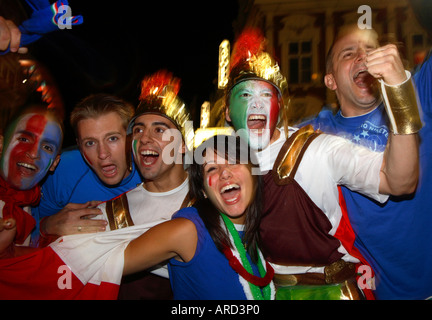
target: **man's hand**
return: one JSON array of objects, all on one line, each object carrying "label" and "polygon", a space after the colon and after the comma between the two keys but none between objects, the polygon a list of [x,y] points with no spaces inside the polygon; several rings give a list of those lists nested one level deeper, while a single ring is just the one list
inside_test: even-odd
[{"label": "man's hand", "polygon": [[60,211],[56,214],[43,219],[41,225],[41,231],[46,234],[62,236],[66,235],[82,233],[89,233],[102,232],[106,230],[107,221],[100,219],[91,219],[101,214],[101,210],[96,207],[99,202],[93,201],[88,202],[83,204],[69,203]]},{"label": "man's hand", "polygon": [[10,51],[13,52],[23,53],[23,54],[28,52],[28,49],[24,47],[20,48],[21,33],[17,26],[11,21],[7,20],[0,16],[0,50],[3,51],[7,50],[10,45]]},{"label": "man's hand", "polygon": [[368,68],[368,72],[373,76],[378,79],[382,79],[387,85],[396,85],[400,84],[406,80],[407,78],[403,64],[396,46],[392,44],[387,45],[368,52],[366,59],[366,67]]}]

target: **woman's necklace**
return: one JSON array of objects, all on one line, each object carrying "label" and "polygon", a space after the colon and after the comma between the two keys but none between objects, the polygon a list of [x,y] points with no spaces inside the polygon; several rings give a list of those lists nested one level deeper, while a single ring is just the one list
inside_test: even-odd
[{"label": "woman's necklace", "polygon": [[234,245],[236,250],[234,252],[230,247],[226,247],[223,252],[227,258],[231,267],[239,274],[240,280],[245,290],[246,295],[248,299],[261,300],[267,300],[274,299],[274,285],[272,281],[274,271],[267,261],[265,267],[262,262],[264,259],[259,249],[257,247],[258,257],[258,262],[257,264],[259,272],[262,277],[255,276],[253,273],[252,267],[246,255],[246,250],[234,225],[230,219],[225,214],[220,213],[223,220],[228,229],[231,241]]}]

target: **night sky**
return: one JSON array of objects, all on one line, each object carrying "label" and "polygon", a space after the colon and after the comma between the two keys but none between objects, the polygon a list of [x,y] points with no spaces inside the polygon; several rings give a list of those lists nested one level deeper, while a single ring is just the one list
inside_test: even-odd
[{"label": "night sky", "polygon": [[[30,53],[47,67],[53,76],[63,97],[66,109],[66,116],[77,102],[89,94],[100,92],[115,94],[136,105],[140,90],[139,86],[141,78],[162,68],[171,71],[182,80],[180,95],[190,108],[199,114],[199,108],[205,100],[209,100],[216,90],[218,55],[218,48],[221,41],[227,39],[232,42],[234,38],[234,23],[238,16],[237,0],[201,1],[122,1],[108,2],[81,0],[69,0],[73,15],[83,15],[84,21],[83,25],[73,26],[71,30],[60,30],[44,37],[36,43],[30,46]],[[64,147],[74,143],[74,137],[69,134],[65,140]],[[68,130],[68,118],[66,124]]]}]

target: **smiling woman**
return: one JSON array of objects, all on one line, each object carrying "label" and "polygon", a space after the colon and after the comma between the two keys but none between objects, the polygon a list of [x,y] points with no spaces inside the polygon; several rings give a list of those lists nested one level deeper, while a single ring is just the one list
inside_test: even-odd
[{"label": "smiling woman", "polygon": [[[193,182],[191,186],[191,194],[198,199],[209,199],[213,206],[202,211],[201,215],[213,238],[220,248],[230,243],[223,237],[223,232],[217,231],[219,227],[219,217],[217,212],[221,212],[237,223],[245,225],[247,230],[245,242],[251,255],[255,257],[255,248],[257,241],[255,232],[258,227],[258,221],[261,208],[261,176],[252,175],[252,169],[257,162],[250,150],[246,142],[235,136],[224,136],[220,135],[206,141],[195,150],[194,159],[200,159],[201,154],[204,160],[202,165],[195,163],[191,166],[190,175]],[[216,235],[221,233],[221,237]]]},{"label": "smiling woman", "polygon": [[248,145],[234,136],[216,136],[203,143],[195,152],[201,154],[204,160],[203,164],[194,163],[190,169],[191,195],[197,199],[193,207],[185,208],[176,213],[171,221],[159,224],[129,244],[125,252],[125,260],[124,273],[129,274],[149,267],[169,258],[170,279],[175,299],[274,299],[274,287],[272,282],[273,270],[265,261],[258,247],[258,231],[261,203],[260,176],[252,176],[252,161],[249,156],[244,164],[240,161],[245,155],[249,155]]}]

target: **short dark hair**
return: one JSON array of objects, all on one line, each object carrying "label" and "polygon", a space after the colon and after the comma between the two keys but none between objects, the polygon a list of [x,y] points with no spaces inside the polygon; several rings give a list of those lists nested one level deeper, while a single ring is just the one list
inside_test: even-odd
[{"label": "short dark hair", "polygon": [[335,44],[342,38],[348,34],[353,32],[353,30],[359,31],[360,30],[368,32],[371,32],[378,40],[378,37],[376,31],[372,29],[365,29],[363,30],[358,28],[357,24],[349,24],[341,27],[328,51],[326,58],[326,74],[331,73],[333,69],[333,60],[334,52],[333,52]]}]

